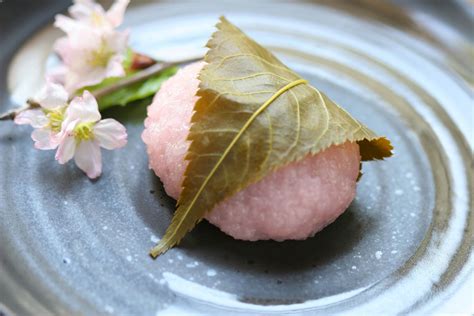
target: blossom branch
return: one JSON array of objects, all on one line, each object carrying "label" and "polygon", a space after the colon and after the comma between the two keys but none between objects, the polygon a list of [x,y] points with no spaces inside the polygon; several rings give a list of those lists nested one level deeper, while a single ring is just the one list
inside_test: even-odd
[{"label": "blossom branch", "polygon": [[26,111],[26,110],[38,108],[40,107],[39,103],[31,99],[28,99],[25,106],[20,107],[12,110],[0,115],[0,121],[14,120],[16,116],[22,112]]},{"label": "blossom branch", "polygon": [[[175,62],[161,62],[154,64],[149,67],[144,69],[137,72],[133,75],[129,77],[124,78],[110,85],[90,92],[97,99],[98,99],[116,91],[126,87],[145,80],[158,74],[163,71],[172,67],[193,62],[202,59],[202,57],[198,57],[196,58],[192,58]],[[27,104],[21,107],[12,110],[0,115],[0,121],[14,120],[17,115],[25,111],[30,109],[39,108],[40,106],[37,102],[31,99],[27,99]]]}]

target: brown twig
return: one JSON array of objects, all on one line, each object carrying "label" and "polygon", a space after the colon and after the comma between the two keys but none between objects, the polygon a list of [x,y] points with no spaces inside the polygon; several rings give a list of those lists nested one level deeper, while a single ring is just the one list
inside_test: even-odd
[{"label": "brown twig", "polygon": [[41,107],[40,106],[37,102],[31,99],[28,99],[25,106],[20,107],[12,110],[0,115],[0,121],[14,120],[18,114],[26,110],[33,109]]},{"label": "brown twig", "polygon": [[[192,58],[175,62],[158,62],[154,64],[149,67],[144,69],[137,72],[133,75],[129,77],[124,78],[110,85],[96,90],[92,92],[95,98],[97,99],[123,88],[128,86],[145,80],[171,67],[185,64],[197,61],[202,59],[202,57],[197,58]],[[31,99],[29,99],[26,105],[12,110],[0,115],[0,121],[14,120],[17,115],[23,111],[40,107],[38,103]]]}]

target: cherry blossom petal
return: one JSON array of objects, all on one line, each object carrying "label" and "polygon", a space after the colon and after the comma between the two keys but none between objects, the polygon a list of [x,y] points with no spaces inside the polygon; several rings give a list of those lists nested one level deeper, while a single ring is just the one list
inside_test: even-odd
[{"label": "cherry blossom petal", "polygon": [[53,109],[66,106],[68,99],[68,94],[62,85],[56,84],[52,82],[47,82],[43,89],[34,97],[35,101],[39,103],[42,108],[49,109]]},{"label": "cherry blossom petal", "polygon": [[[104,33],[102,30],[91,27],[87,25],[81,24],[77,31],[67,35],[70,42],[71,48],[74,52],[78,51],[78,53],[96,50],[102,44]],[[70,63],[77,62],[77,60],[71,59]],[[80,56],[83,58],[86,56]]]},{"label": "cherry blossom petal", "polygon": [[93,132],[100,146],[106,149],[111,150],[115,149],[120,148],[126,145],[127,141],[127,137],[126,128],[120,123],[113,119],[104,119],[96,124],[93,130]]},{"label": "cherry blossom petal", "polygon": [[76,150],[76,142],[75,138],[66,134],[61,138],[55,157],[55,158],[60,164],[64,164],[66,163],[73,158]]},{"label": "cherry blossom petal", "polygon": [[60,29],[69,35],[80,30],[81,26],[77,21],[66,16],[59,14],[55,16],[55,19],[54,26]]},{"label": "cherry blossom petal", "polygon": [[104,38],[107,43],[107,44],[110,49],[118,54],[125,54],[127,50],[128,46],[128,42],[130,31],[128,30],[123,30],[125,31],[110,33],[104,34]]},{"label": "cherry blossom petal", "polygon": [[67,72],[67,68],[63,65],[59,65],[59,66],[53,68],[46,73],[45,78],[47,81],[55,83],[64,85]]},{"label": "cherry blossom petal", "polygon": [[82,97],[75,97],[71,102],[69,106],[66,111],[66,120],[69,122],[78,120],[81,122],[96,122],[100,120],[101,116],[99,111],[97,102],[93,95],[87,90],[83,92]]},{"label": "cherry blossom petal", "polygon": [[81,80],[80,76],[69,70],[68,69],[65,79],[65,88],[70,94],[74,94],[81,86]]},{"label": "cherry blossom petal", "polygon": [[53,47],[54,51],[58,54],[63,61],[68,60],[68,54],[71,50],[70,44],[68,38],[66,37],[62,37],[58,39],[57,39]]},{"label": "cherry blossom petal", "polygon": [[76,150],[75,159],[76,165],[82,170],[86,173],[89,178],[94,179],[101,175],[102,171],[101,151],[98,142],[94,141],[82,141],[78,146]]},{"label": "cherry blossom petal", "polygon": [[[55,21],[54,25],[62,30],[67,34],[66,38],[70,49],[76,50],[77,49],[98,47],[96,46],[100,44],[100,38],[104,31],[86,23],[76,20],[75,20],[63,15],[58,15],[55,17]],[[59,47],[60,48],[66,48],[64,40],[63,43],[57,45],[64,45]],[[65,53],[64,49],[61,52]],[[63,38],[58,39],[62,40]]]},{"label": "cherry blossom petal", "polygon": [[32,126],[34,128],[42,128],[46,125],[47,125],[49,121],[42,109],[34,109],[30,110],[26,110],[22,112],[19,113],[15,118],[14,122],[19,125],[23,125],[27,124]]},{"label": "cherry blossom petal", "polygon": [[107,17],[113,27],[116,27],[122,24],[125,11],[130,1],[128,0],[117,0],[111,7],[106,14]]},{"label": "cherry blossom petal", "polygon": [[55,134],[49,129],[35,129],[31,135],[32,138],[35,142],[35,148],[42,150],[50,150],[55,149],[57,148],[59,144],[58,145],[57,135],[53,135]]},{"label": "cherry blossom petal", "polygon": [[69,8],[69,12],[72,17],[79,20],[84,20],[89,18],[93,12],[97,12],[103,14],[101,15],[105,14],[105,13],[102,7],[98,4],[91,0],[75,0],[74,5]]},{"label": "cherry blossom petal", "polygon": [[104,73],[104,80],[105,78],[116,77],[121,77],[125,76],[125,71],[123,65],[123,60],[124,60],[123,56],[119,55],[115,55],[115,56],[111,58]]},{"label": "cherry blossom petal", "polygon": [[90,71],[84,72],[86,73],[81,72],[77,72],[70,70],[67,75],[65,84],[66,90],[72,93],[82,88],[95,85],[101,82],[106,78],[104,69],[101,69],[83,68]]}]

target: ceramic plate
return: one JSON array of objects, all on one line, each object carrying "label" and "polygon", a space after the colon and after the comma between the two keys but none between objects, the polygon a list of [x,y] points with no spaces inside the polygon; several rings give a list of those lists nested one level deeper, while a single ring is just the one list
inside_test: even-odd
[{"label": "ceramic plate", "polygon": [[[72,164],[65,167],[54,163],[54,153],[37,151],[33,148],[29,128],[15,126],[10,122],[0,122],[0,310],[7,315],[171,315],[196,313],[221,315],[260,314],[289,314],[308,315],[334,313],[359,314],[425,312],[433,310],[461,285],[471,272],[473,227],[472,86],[473,79],[462,50],[449,50],[442,38],[434,37],[417,23],[420,18],[401,8],[382,3],[365,8],[367,1],[275,2],[258,1],[164,2],[135,1],[127,13],[125,27],[132,27],[131,42],[135,49],[161,59],[179,58],[200,55],[218,17],[222,14],[272,51],[291,67],[376,132],[389,137],[396,148],[394,157],[383,163],[371,162],[364,165],[355,200],[339,219],[314,237],[304,241],[270,242],[247,242],[234,240],[204,221],[187,236],[182,244],[153,261],[147,253],[163,234],[171,218],[175,202],[167,197],[159,180],[149,169],[145,147],[140,138],[147,107],[117,108],[104,113],[126,123],[130,142],[123,150],[104,153],[104,175],[97,181],[90,181]],[[53,61],[50,45],[60,34],[49,25],[54,15],[69,5],[59,1],[4,1],[0,5],[0,113],[21,103],[38,88],[43,72]]]}]

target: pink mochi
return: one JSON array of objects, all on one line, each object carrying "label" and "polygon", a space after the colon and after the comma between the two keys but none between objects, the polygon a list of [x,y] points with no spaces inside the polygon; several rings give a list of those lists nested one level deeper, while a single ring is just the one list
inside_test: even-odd
[{"label": "pink mochi", "polygon": [[[217,205],[205,218],[224,232],[237,239],[253,241],[271,239],[280,241],[290,239],[305,239],[312,236],[332,222],[345,211],[355,196],[360,159],[359,146],[355,143],[347,142],[341,145],[335,145],[315,155],[310,155],[302,160],[283,167],[268,175],[257,183],[253,184]],[[204,63],[200,62],[189,65],[165,82],[149,107],[142,139],[146,143],[150,166],[161,180],[167,193],[176,200],[181,192],[181,184],[187,163],[184,159],[189,143],[186,138],[190,128],[190,121],[194,106],[197,100],[196,93],[199,83],[197,76]]]}]

